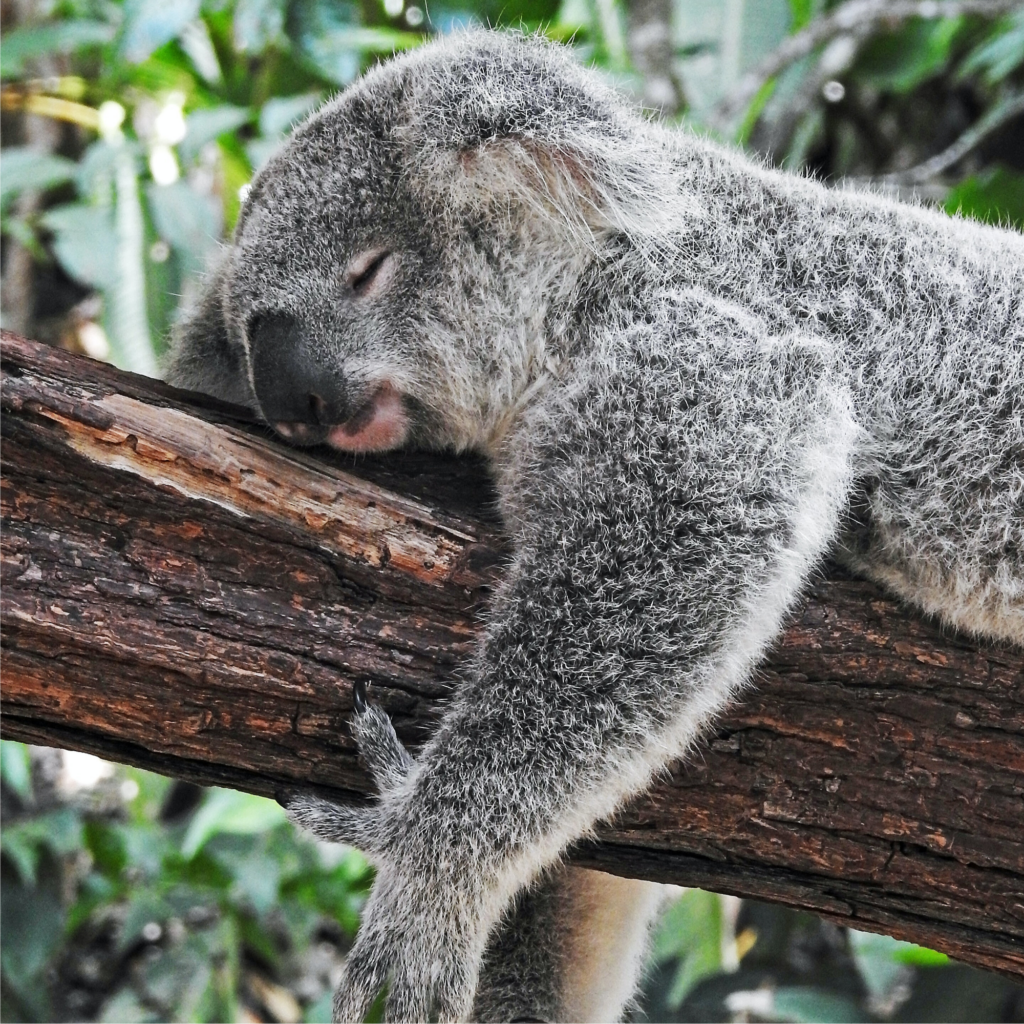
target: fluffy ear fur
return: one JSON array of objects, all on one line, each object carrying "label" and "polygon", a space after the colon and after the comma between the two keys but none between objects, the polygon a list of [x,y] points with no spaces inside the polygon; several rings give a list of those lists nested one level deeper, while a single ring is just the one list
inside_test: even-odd
[{"label": "fluffy ear fur", "polygon": [[171,350],[165,366],[165,379],[175,386],[208,394],[241,405],[254,407],[255,400],[249,385],[245,355],[240,343],[232,341],[229,326],[224,315],[223,295],[229,260],[225,255],[205,282],[200,299],[177,324],[173,332]]},{"label": "fluffy ear fur", "polygon": [[[664,216],[666,202],[691,217],[699,208],[693,197],[680,189],[680,177],[663,173],[668,164],[660,141],[652,147],[649,134],[637,131],[636,113],[609,89],[601,89],[564,49],[526,36],[480,34],[481,45],[466,53],[464,40],[435,44],[428,54],[432,61],[430,78],[420,75],[415,55],[408,62],[402,106],[404,124],[397,130],[413,160],[413,175],[424,193],[436,196],[438,213],[461,221],[517,208],[586,242],[609,233],[624,233],[636,242],[655,242],[673,218]],[[437,74],[436,50],[448,46],[462,55]]]}]

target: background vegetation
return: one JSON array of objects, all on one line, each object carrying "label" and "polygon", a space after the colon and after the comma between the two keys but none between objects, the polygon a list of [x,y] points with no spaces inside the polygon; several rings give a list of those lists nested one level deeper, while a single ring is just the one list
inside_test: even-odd
[{"label": "background vegetation", "polygon": [[[205,259],[235,223],[243,188],[296,121],[379,57],[467,24],[524,25],[564,40],[659,115],[747,147],[779,165],[832,179],[855,178],[983,219],[1024,227],[1024,5],[1002,0],[851,0],[843,5],[816,0],[453,0],[422,6],[420,0],[2,0],[0,202],[3,326],[146,373],[156,373],[169,326],[193,293]],[[0,1014],[4,1020],[326,1021],[330,989],[354,932],[371,873],[357,852],[315,844],[291,832],[276,804],[233,792],[197,788],[89,758],[2,742],[2,926]],[[809,916],[690,890],[671,904],[657,936],[638,1020],[1024,1020],[1024,989],[901,942],[837,928]]]}]

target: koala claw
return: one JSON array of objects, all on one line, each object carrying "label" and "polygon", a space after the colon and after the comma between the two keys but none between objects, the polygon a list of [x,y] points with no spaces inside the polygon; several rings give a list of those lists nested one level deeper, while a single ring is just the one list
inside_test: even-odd
[{"label": "koala claw", "polygon": [[356,713],[361,715],[367,710],[366,689],[366,682],[362,679],[356,679],[353,684],[353,706]]}]

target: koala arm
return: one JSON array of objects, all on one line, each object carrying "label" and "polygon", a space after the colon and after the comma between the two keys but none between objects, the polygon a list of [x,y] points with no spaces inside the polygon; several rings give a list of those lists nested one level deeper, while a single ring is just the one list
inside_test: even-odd
[{"label": "koala arm", "polygon": [[437,732],[403,779],[381,769],[382,799],[368,812],[303,799],[289,807],[294,819],[326,837],[361,845],[378,865],[378,877],[334,1007],[337,1020],[360,1020],[381,987],[388,982],[387,1020],[464,1019],[469,1012],[487,937],[518,891],[679,754],[746,679],[835,529],[847,490],[856,436],[847,390],[830,356],[812,338],[771,338],[761,324],[698,295],[673,300],[625,336],[609,330],[524,417],[495,461],[503,507],[517,547],[508,579],[496,597],[486,640]]},{"label": "koala arm", "polygon": [[239,344],[233,343],[223,309],[223,292],[226,263],[222,258],[221,265],[212,272],[204,284],[200,298],[175,327],[171,341],[171,350],[164,368],[165,379],[176,387],[204,393],[240,405],[254,407],[255,399],[249,384],[245,356]]}]

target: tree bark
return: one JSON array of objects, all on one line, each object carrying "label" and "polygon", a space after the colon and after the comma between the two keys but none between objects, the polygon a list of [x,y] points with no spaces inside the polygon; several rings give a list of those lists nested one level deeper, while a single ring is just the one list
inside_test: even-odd
[{"label": "tree bark", "polygon": [[[84,750],[179,777],[268,795],[306,787],[341,800],[362,800],[373,791],[347,730],[353,681],[362,679],[413,748],[428,735],[479,631],[488,593],[508,555],[483,464],[414,453],[358,461],[288,450],[243,411],[8,335],[3,340],[2,582],[4,736]],[[750,689],[716,725],[704,744],[571,854],[577,861],[612,872],[699,886],[813,910],[843,924],[900,935],[1007,974],[1024,975],[1024,653],[940,630],[875,587],[832,568],[813,584]]]}]

